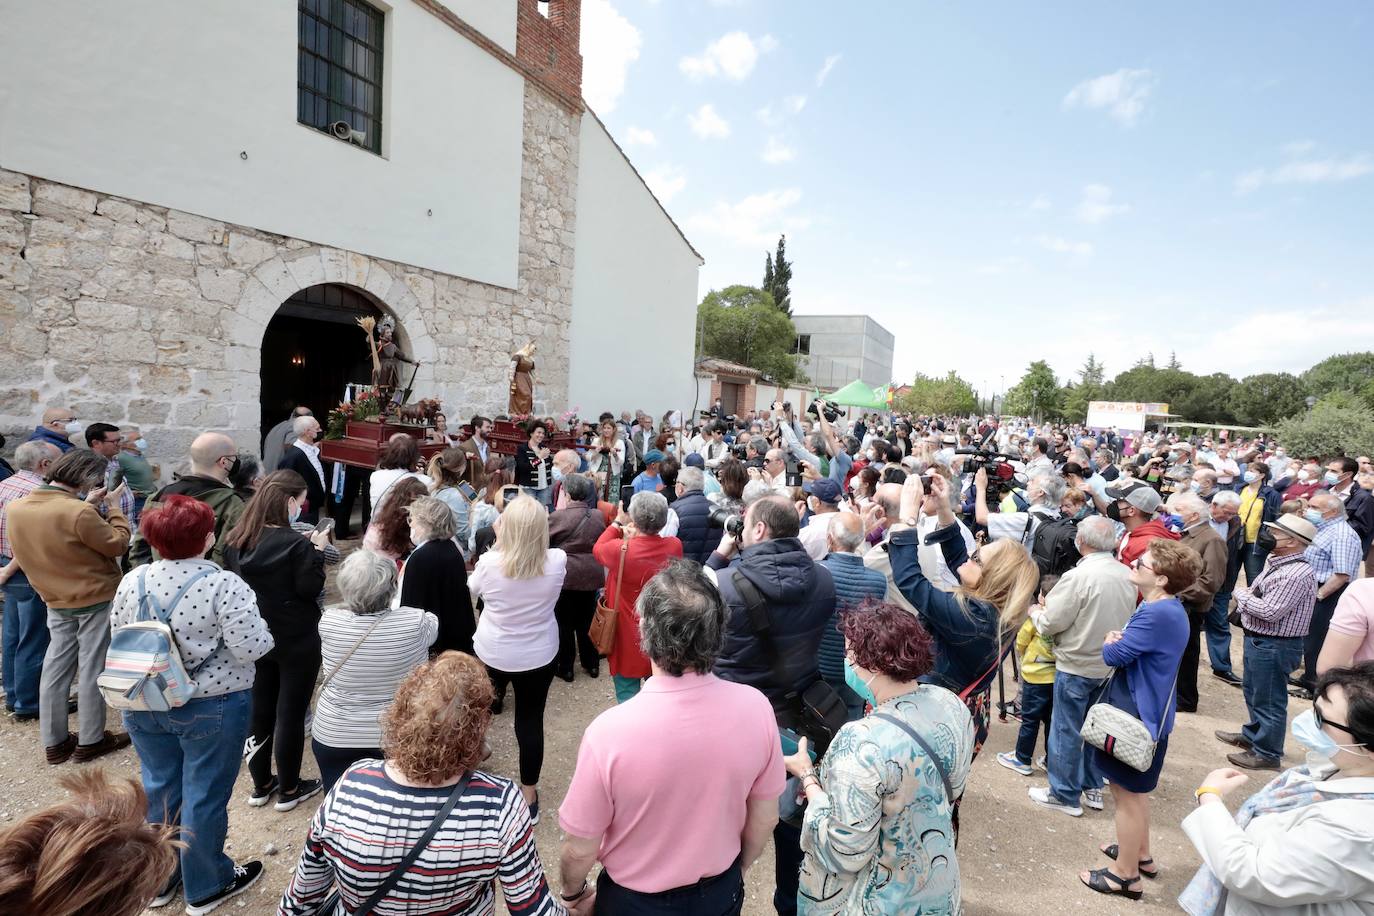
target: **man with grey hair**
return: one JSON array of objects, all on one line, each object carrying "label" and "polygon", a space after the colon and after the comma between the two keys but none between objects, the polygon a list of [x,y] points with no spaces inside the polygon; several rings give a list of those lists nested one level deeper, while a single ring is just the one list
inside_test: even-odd
[{"label": "man with grey hair", "polygon": [[[764,850],[778,815],[777,801],[786,779],[772,706],[758,690],[720,678],[711,672],[724,641],[726,609],[719,594],[693,562],[675,560],[645,584],[637,603],[641,645],[653,672],[637,697],[600,714],[584,732],[572,781],[558,815],[565,838],[559,862],[564,899],[575,911],[680,913],[733,912],[744,893],[744,874]],[[587,875],[598,859],[603,867],[595,888],[588,886]]]},{"label": "man with grey hair", "polygon": [[1048,742],[1048,787],[1031,787],[1027,793],[1036,804],[1077,817],[1082,815],[1080,797],[1091,809],[1102,810],[1102,779],[1092,765],[1091,748],[1085,746],[1080,733],[1089,708],[1097,701],[1110,670],[1101,657],[1107,633],[1123,629],[1136,606],[1137,590],[1130,580],[1130,570],[1113,557],[1117,534],[1111,520],[1094,515],[1079,522],[1074,540],[1082,559],[1059,579],[1040,608],[1032,609],[1031,618],[1038,632],[1053,644],[1056,667],[1052,713]]},{"label": "man with grey hair", "polygon": [[1166,504],[1170,512],[1180,516],[1184,526],[1179,542],[1194,549],[1202,559],[1202,570],[1191,585],[1176,596],[1183,604],[1189,616],[1190,637],[1185,647],[1177,677],[1177,709],[1181,712],[1196,712],[1199,700],[1197,677],[1201,653],[1202,629],[1216,594],[1225,580],[1227,569],[1226,543],[1209,524],[1209,506],[1197,493],[1182,489],[1171,495]]},{"label": "man with grey hair", "polygon": [[320,451],[317,442],[321,434],[321,426],[313,416],[299,416],[293,422],[295,437],[292,446],[286,449],[278,464],[272,470],[284,469],[295,471],[305,480],[307,488],[306,504],[301,511],[300,520],[312,525],[318,522],[327,499],[327,475],[319,457]]},{"label": "man with grey hair", "polygon": [[843,697],[850,721],[863,717],[864,701],[846,684],[844,670],[845,641],[836,624],[840,614],[858,608],[867,601],[882,601],[888,589],[888,581],[880,571],[867,568],[858,551],[865,543],[862,520],[854,513],[838,512],[820,516],[827,521],[828,551],[821,563],[830,571],[834,583],[836,600],[834,621],[824,629],[818,653],[821,676]]},{"label": "man with grey hair", "polygon": [[682,543],[684,558],[703,564],[706,559],[718,546],[724,529],[710,521],[713,505],[704,493],[705,475],[701,468],[686,465],[679,471],[676,482],[676,498],[672,506],[678,517],[678,527],[677,536]]},{"label": "man with grey hair", "polygon": [[263,466],[271,470],[276,470],[286,449],[299,434],[294,427],[296,419],[313,415],[311,408],[303,405],[294,408],[289,416],[272,427],[264,438],[262,453]]},{"label": "man with grey hair", "polygon": [[1043,523],[1060,518],[1060,507],[1067,485],[1063,478],[1053,473],[1036,474],[1030,478],[1026,488],[1026,497],[1030,505],[1026,512],[989,512],[986,495],[988,482],[986,469],[980,468],[974,476],[975,492],[974,514],[976,523],[987,527],[989,541],[1007,538],[1017,540],[1029,550],[1033,544],[1037,530]]},{"label": "man with grey hair", "polygon": [[63,454],[57,446],[43,440],[31,440],[18,445],[14,456],[15,474],[0,482],[0,580],[4,589],[3,634],[3,680],[6,710],[18,721],[33,721],[38,719],[39,689],[43,659],[49,644],[48,609],[14,559],[6,521],[7,506],[43,485],[46,472]]},{"label": "man with grey hair", "polygon": [[1207,613],[1205,624],[1207,646],[1213,676],[1237,688],[1242,686],[1242,679],[1234,673],[1230,654],[1232,635],[1229,616],[1231,598],[1242,566],[1241,549],[1244,543],[1244,526],[1239,517],[1240,495],[1231,490],[1220,487],[1209,502],[1208,523],[1226,545],[1227,568],[1226,573]]}]

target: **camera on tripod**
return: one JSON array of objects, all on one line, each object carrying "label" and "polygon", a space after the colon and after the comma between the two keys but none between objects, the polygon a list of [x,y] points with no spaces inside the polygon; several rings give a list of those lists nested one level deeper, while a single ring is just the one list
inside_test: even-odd
[{"label": "camera on tripod", "polygon": [[719,527],[724,529],[725,533],[737,539],[741,536],[744,525],[744,520],[742,512],[726,506],[714,506],[708,514],[708,523],[713,527]]},{"label": "camera on tripod", "polygon": [[1026,481],[1023,475],[1018,475],[1012,462],[1018,458],[1012,455],[979,448],[962,448],[955,450],[955,455],[968,456],[964,466],[964,474],[969,475],[974,474],[980,469],[986,469],[988,483],[986,500],[989,507],[996,507],[1002,500],[1008,491],[1024,487]]},{"label": "camera on tripod", "polygon": [[822,410],[828,423],[835,423],[840,416],[840,411],[839,407],[822,399],[818,399],[811,402],[807,410],[808,414],[818,419]]}]

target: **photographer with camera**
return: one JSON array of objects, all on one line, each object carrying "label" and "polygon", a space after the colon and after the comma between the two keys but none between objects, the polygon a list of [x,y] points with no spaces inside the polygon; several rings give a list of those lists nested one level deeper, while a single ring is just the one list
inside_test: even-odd
[{"label": "photographer with camera", "polygon": [[[811,438],[812,451],[804,447],[798,425],[791,415],[791,405],[784,402],[775,402],[775,407],[783,410],[784,418],[779,427],[788,452],[799,462],[808,464],[825,477],[829,477],[843,488],[843,483],[853,463],[852,459],[846,451],[832,424],[839,416],[838,408],[820,399],[813,402],[809,410],[820,424],[820,434]],[[826,452],[826,458],[817,453],[822,451]]]},{"label": "photographer with camera", "polygon": [[[815,687],[823,687],[838,708],[838,725],[844,721],[844,704],[819,674],[819,649],[825,628],[831,623],[837,595],[830,570],[809,558],[798,537],[799,523],[795,506],[783,495],[771,494],[752,503],[745,512],[740,538],[727,534],[707,563],[727,607],[724,642],[713,672],[722,679],[752,686],[764,693],[773,705],[786,754],[795,754],[798,733],[817,741],[816,719],[807,710],[815,701]],[[780,822],[774,831],[776,887],[774,905],[779,914],[796,913],[801,850],[799,828]]]},{"label": "photographer with camera", "polygon": [[985,468],[979,468],[974,477],[975,492],[974,517],[977,524],[987,528],[989,541],[1008,539],[1016,540],[1029,550],[1043,574],[1063,574],[1077,562],[1078,554],[1073,545],[1075,533],[1073,520],[1062,518],[1060,506],[1067,488],[1065,479],[1053,473],[1033,475],[1024,491],[1030,504],[1028,511],[990,513],[987,504],[987,473]]}]

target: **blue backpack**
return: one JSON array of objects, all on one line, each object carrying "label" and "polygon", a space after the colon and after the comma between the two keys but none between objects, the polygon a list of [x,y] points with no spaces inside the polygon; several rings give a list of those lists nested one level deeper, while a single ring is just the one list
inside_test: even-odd
[{"label": "blue backpack", "polygon": [[170,614],[195,583],[217,570],[213,568],[202,568],[192,575],[175,595],[165,611],[155,597],[146,591],[145,582],[148,566],[138,570],[138,616],[134,622],[118,627],[112,635],[107,651],[105,668],[96,681],[107,704],[118,709],[164,712],[185,705],[194,694],[194,686],[183,664],[170,623]]}]

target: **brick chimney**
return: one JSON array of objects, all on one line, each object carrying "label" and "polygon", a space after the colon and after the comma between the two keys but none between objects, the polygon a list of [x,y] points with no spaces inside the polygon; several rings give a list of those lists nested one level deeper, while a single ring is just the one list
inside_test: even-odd
[{"label": "brick chimney", "polygon": [[580,26],[580,0],[547,0],[547,16],[540,11],[538,0],[518,0],[516,57],[533,71],[539,81],[579,111],[582,107],[581,96],[582,59],[579,48]]}]

